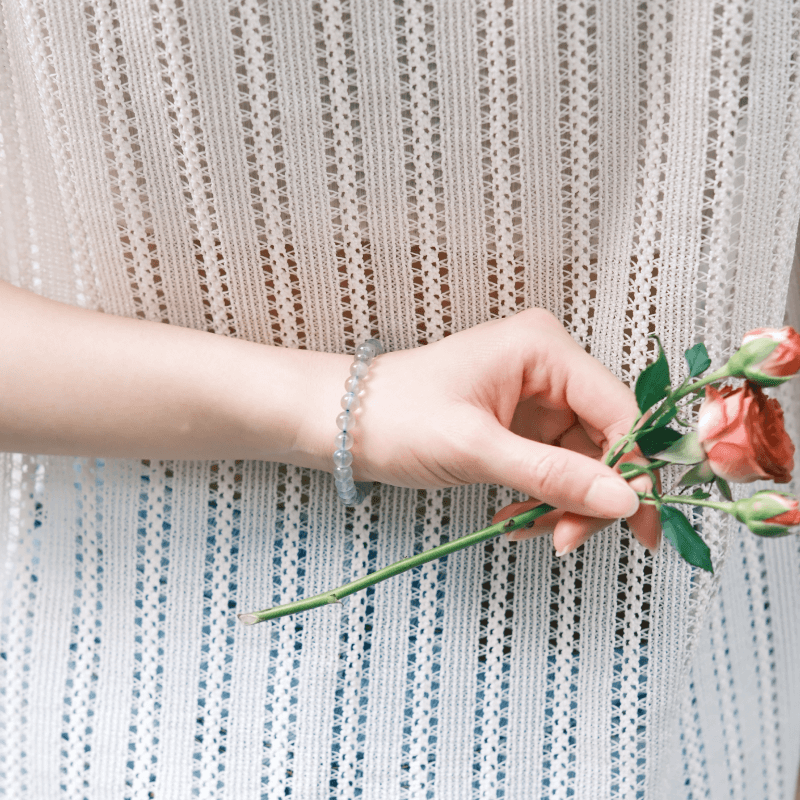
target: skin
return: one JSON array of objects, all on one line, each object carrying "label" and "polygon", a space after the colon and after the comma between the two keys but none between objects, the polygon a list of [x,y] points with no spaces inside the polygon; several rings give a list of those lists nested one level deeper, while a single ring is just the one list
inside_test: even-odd
[{"label": "skin", "polygon": [[[597,477],[620,478],[600,461],[612,444],[629,430],[639,411],[633,393],[598,361],[587,354],[571,337],[555,317],[542,309],[530,309],[506,319],[487,322],[422,348],[383,355],[373,365],[355,431],[354,477],[414,487],[445,486],[479,482],[500,483],[528,494],[533,499],[497,511],[493,523],[546,501],[560,510],[541,517],[532,531],[516,531],[517,539],[553,531],[555,550],[570,552],[629,508],[635,491],[647,491],[652,487],[646,475],[620,487],[624,494],[615,505],[601,488],[601,506],[591,504],[589,493]],[[661,537],[656,509],[643,505],[627,517],[633,534],[647,547],[655,550]],[[647,460],[633,452],[624,459],[644,464]],[[401,429],[403,434],[386,436],[386,431]]]},{"label": "skin", "polygon": [[[266,346],[180,327],[123,318],[64,305],[0,282],[0,318],[4,327],[0,360],[4,389],[0,396],[0,448],[7,452],[158,459],[262,459],[330,471],[336,416],[352,356]],[[598,361],[584,352],[551,313],[532,308],[507,319],[486,322],[428,346],[380,355],[370,368],[354,429],[354,477],[407,487],[432,488],[484,482],[509,486],[560,509],[542,518],[531,533],[554,531],[554,546],[558,552],[574,549],[616,517],[627,515],[631,531],[647,547],[656,548],[660,534],[655,509],[639,504],[633,489],[647,491],[650,482],[642,476],[629,485],[600,461],[610,445],[628,431],[638,412],[633,393]],[[500,509],[495,521],[532,506],[533,501]]]}]

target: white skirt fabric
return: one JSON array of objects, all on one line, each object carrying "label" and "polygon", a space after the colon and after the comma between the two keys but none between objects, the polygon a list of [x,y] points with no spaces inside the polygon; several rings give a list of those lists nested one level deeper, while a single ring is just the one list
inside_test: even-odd
[{"label": "white skirt fabric", "polygon": [[[701,339],[719,364],[750,328],[783,323],[800,207],[800,5],[796,2],[588,2],[301,0],[99,0],[91,5],[43,0],[10,0],[0,9],[0,277],[63,302],[288,347],[347,353],[364,336],[377,335],[391,349],[412,348],[533,305],[551,309],[584,347],[630,385],[651,357],[657,332],[676,371],[686,348]],[[555,560],[550,540],[492,541],[383,583],[338,605],[246,629],[234,615],[320,591],[481,526],[515,493],[496,485],[418,492],[379,485],[364,505],[344,511],[328,474],[263,462],[140,462],[6,454],[0,457],[3,572],[0,642],[0,791],[14,798],[575,798],[791,798],[799,763],[800,553],[797,536],[763,542],[714,513],[695,513],[694,521],[711,548],[715,575],[692,569],[666,544],[652,557],[617,523],[565,558]],[[780,390],[791,435],[800,442],[800,393],[790,385]]]}]

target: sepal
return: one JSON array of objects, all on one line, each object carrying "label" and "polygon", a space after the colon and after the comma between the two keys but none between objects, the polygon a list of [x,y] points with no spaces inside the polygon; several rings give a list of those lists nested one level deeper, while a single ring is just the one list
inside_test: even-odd
[{"label": "sepal", "polygon": [[665,450],[655,454],[655,458],[677,464],[698,464],[706,460],[706,455],[700,442],[696,431],[692,431],[684,435]]},{"label": "sepal", "polygon": [[724,498],[728,501],[732,501],[733,499],[730,487],[728,483],[725,479],[720,476],[716,476],[715,480],[717,487]]},{"label": "sepal", "polygon": [[689,486],[706,483],[713,480],[715,476],[708,461],[705,460],[700,463],[693,466],[686,472],[684,473],[679,482],[680,485]]},{"label": "sepal", "polygon": [[773,537],[786,535],[790,532],[789,527],[800,524],[800,504],[797,499],[790,495],[770,490],[764,490],[736,502],[731,512],[737,520],[743,523],[754,533],[760,536]]},{"label": "sepal", "polygon": [[758,366],[766,360],[781,343],[777,341],[766,337],[759,337],[747,342],[730,358],[727,364],[728,372],[731,377],[744,378],[766,387],[777,386],[791,379],[792,375],[784,376],[770,376],[759,370]]}]

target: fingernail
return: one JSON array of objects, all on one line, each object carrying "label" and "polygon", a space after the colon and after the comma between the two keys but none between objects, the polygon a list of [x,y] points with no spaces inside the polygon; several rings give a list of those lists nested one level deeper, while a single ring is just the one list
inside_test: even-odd
[{"label": "fingernail", "polygon": [[507,534],[508,541],[513,542],[517,542],[530,538],[535,534],[531,531],[524,527],[514,530]]},{"label": "fingernail", "polygon": [[544,535],[548,535],[553,533],[554,529],[554,525],[537,525],[532,527],[526,526],[508,534],[509,541],[518,542],[525,541],[532,538],[537,538]]},{"label": "fingernail", "polygon": [[574,548],[574,544],[569,544],[559,551],[556,551],[556,557],[561,558],[572,551]]},{"label": "fingernail", "polygon": [[592,511],[600,516],[612,518],[617,517],[627,517],[635,513],[639,506],[639,498],[624,480],[603,476],[595,479],[586,497],[586,503]]},{"label": "fingernail", "polygon": [[659,533],[653,546],[647,548],[651,555],[655,555],[659,548],[661,543],[661,534]]}]

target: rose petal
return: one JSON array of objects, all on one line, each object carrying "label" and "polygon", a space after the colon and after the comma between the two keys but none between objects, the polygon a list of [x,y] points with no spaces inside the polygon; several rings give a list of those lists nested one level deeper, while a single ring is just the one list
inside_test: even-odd
[{"label": "rose petal", "polygon": [[744,483],[770,477],[767,473],[763,471],[749,449],[733,443],[723,441],[715,444],[711,450],[707,451],[709,463],[714,473],[726,480],[734,482]]},{"label": "rose petal", "polygon": [[709,385],[706,389],[706,398],[700,406],[697,430],[700,442],[717,437],[727,428],[728,424],[725,405],[722,401],[722,395]]},{"label": "rose petal", "polygon": [[772,517],[765,521],[771,524],[776,524],[790,526],[800,525],[800,509],[793,509]]}]

